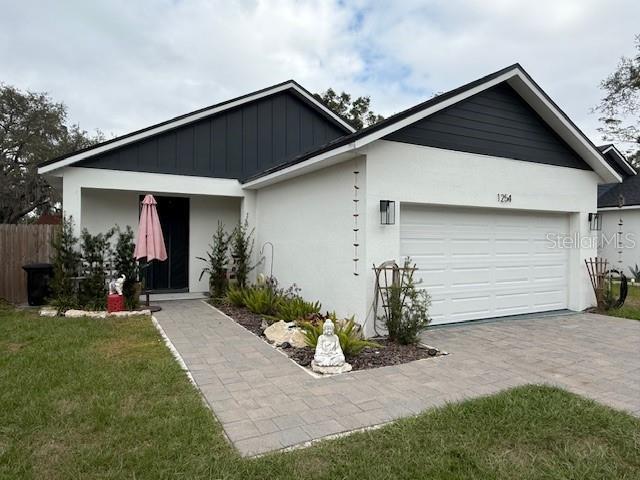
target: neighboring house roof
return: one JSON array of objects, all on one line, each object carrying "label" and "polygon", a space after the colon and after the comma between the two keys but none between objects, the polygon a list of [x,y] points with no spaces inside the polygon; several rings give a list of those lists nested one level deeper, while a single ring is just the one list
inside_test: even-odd
[{"label": "neighboring house roof", "polygon": [[623,207],[640,206],[640,176],[634,175],[626,178],[622,183],[614,184],[604,185],[599,189],[598,208],[613,208],[623,206]]},{"label": "neighboring house roof", "polygon": [[625,178],[631,175],[636,175],[636,171],[632,165],[627,160],[624,154],[622,154],[613,144],[599,145],[598,148],[611,166],[620,174]]},{"label": "neighboring house roof", "polygon": [[598,146],[604,157],[609,163],[623,178],[623,182],[600,185],[598,191],[598,208],[608,208],[631,207],[640,205],[640,179],[634,167],[630,165],[623,154],[612,144]]},{"label": "neighboring house roof", "polygon": [[357,149],[399,130],[422,119],[503,82],[507,82],[566,143],[602,178],[607,182],[620,182],[623,178],[605,159],[598,149],[533,80],[519,64],[514,64],[460,87],[440,95],[394,115],[378,123],[354,133],[337,139],[315,150],[301,155],[288,162],[263,171],[247,179],[244,184],[249,188],[257,188],[295,175],[303,171],[312,171],[329,162],[335,162],[335,156],[358,155]]},{"label": "neighboring house roof", "polygon": [[188,125],[218,114],[282,92],[290,92],[334,125],[345,134],[352,133],[355,129],[319,101],[308,91],[292,79],[284,82],[226,101],[190,112],[171,119],[97,144],[44,162],[39,165],[38,173],[48,173],[60,168],[72,165],[84,160],[146,139],[174,129]]}]

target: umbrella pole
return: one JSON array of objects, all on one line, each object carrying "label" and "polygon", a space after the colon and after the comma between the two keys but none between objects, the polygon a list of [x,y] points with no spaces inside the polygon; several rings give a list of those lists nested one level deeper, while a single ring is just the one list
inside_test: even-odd
[{"label": "umbrella pole", "polygon": [[148,272],[147,270],[150,266],[150,262],[145,260],[144,272],[144,276],[145,282],[144,280],[145,289],[144,287],[145,295],[145,305],[152,313],[157,312],[162,310],[162,308],[158,306],[150,306],[150,295],[149,290],[147,284],[147,276]]}]

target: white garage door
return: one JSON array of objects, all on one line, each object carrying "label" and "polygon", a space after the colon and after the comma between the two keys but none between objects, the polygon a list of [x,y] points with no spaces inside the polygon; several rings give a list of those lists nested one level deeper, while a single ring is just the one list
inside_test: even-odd
[{"label": "white garage door", "polygon": [[423,280],[419,288],[425,288],[432,297],[431,315],[433,324],[439,324],[568,308],[568,249],[551,248],[546,234],[568,234],[568,215],[483,209],[440,207],[421,205],[403,204],[401,208],[401,255],[410,257],[417,265],[416,280]]}]

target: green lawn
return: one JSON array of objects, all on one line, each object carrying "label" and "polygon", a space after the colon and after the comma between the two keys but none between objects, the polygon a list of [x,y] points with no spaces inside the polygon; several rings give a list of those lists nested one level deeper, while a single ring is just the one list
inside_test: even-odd
[{"label": "green lawn", "polygon": [[490,397],[448,406],[374,431],[356,434],[305,449],[248,460],[240,458],[224,439],[219,426],[168,351],[148,319],[91,320],[87,319],[40,319],[32,314],[0,308],[0,478],[40,479],[175,478],[271,479],[343,478],[347,479],[432,478],[524,479],[543,478],[607,479],[640,478],[640,420],[557,389],[542,387],[521,387]]},{"label": "green lawn", "polygon": [[[636,284],[635,285],[629,284],[628,293],[625,303],[621,308],[608,310],[605,314],[613,316],[640,320],[640,285]],[[614,284],[613,288],[615,296],[617,297],[619,290],[619,284]]]}]

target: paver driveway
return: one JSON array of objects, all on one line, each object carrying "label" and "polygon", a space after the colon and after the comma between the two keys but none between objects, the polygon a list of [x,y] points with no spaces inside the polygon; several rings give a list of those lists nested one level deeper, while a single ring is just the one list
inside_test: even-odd
[{"label": "paver driveway", "polygon": [[228,437],[242,455],[249,456],[296,445],[331,435],[380,424],[452,401],[491,393],[524,383],[545,383],[559,386],[640,416],[640,322],[591,314],[579,314],[456,326],[429,330],[424,336],[426,342],[447,351],[450,355],[395,366],[355,372],[328,378],[314,378],[278,351],[202,301],[167,301],[155,317],[181,356]]}]

